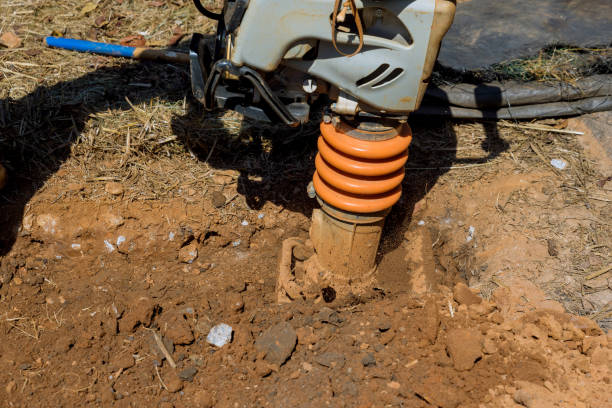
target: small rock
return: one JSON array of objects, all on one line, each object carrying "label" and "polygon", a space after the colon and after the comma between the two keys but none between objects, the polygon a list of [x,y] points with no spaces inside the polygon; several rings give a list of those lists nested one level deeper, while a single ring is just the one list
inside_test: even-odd
[{"label": "small rock", "polygon": [[453,362],[455,369],[461,371],[470,370],[474,365],[476,361],[482,357],[482,335],[478,331],[471,329],[459,329],[451,329],[447,334],[447,351]]},{"label": "small rock", "polygon": [[287,322],[283,322],[275,325],[265,331],[257,340],[255,344],[256,350],[261,353],[265,353],[265,360],[270,363],[280,366],[289,359],[297,343],[297,334],[291,325]]},{"label": "small rock", "polygon": [[315,362],[325,367],[332,368],[342,368],[345,363],[345,358],[343,354],[334,352],[325,352],[315,357]]},{"label": "small rock", "polygon": [[22,46],[22,42],[21,38],[17,36],[14,32],[8,31],[6,32],[0,36],[0,45],[1,45],[10,49],[18,48]]},{"label": "small rock", "polygon": [[191,366],[184,369],[178,373],[178,377],[183,381],[192,382],[194,378],[198,371],[196,367]]},{"label": "small rock", "polygon": [[372,353],[368,353],[362,358],[361,362],[364,367],[368,367],[375,366],[376,364],[376,360],[373,354]]},{"label": "small rock", "polygon": [[317,320],[323,323],[338,324],[343,322],[343,319],[339,316],[338,312],[335,311],[328,307],[323,307],[316,316]]},{"label": "small rock", "polygon": [[229,293],[227,296],[227,306],[230,311],[235,313],[239,313],[243,311],[244,309],[244,302],[241,295],[238,293]]},{"label": "small rock", "polygon": [[192,243],[179,249],[179,261],[185,263],[192,264],[198,256],[198,250],[196,241]]},{"label": "small rock", "polygon": [[214,191],[211,196],[211,201],[212,205],[216,208],[220,208],[224,206],[226,202],[226,198],[224,194],[219,191]]},{"label": "small rock", "polygon": [[313,328],[309,326],[301,327],[296,330],[296,332],[298,339],[298,343],[301,345],[305,345],[314,344],[317,342],[318,338],[314,332]]},{"label": "small rock", "polygon": [[386,345],[390,343],[395,337],[396,335],[396,331],[394,330],[387,330],[386,332],[382,333],[379,340],[380,340],[381,345]]},{"label": "small rock", "polygon": [[269,375],[273,370],[273,365],[262,360],[258,360],[255,364],[255,368],[256,374],[260,376],[261,377],[265,377]]},{"label": "small rock", "polygon": [[388,387],[395,390],[399,390],[401,388],[401,384],[400,383],[395,381],[390,381],[392,382],[387,383],[387,387]]},{"label": "small rock", "polygon": [[567,166],[568,165],[567,161],[566,161],[562,159],[552,159],[550,162],[550,164],[554,167],[559,170],[564,170]]},{"label": "small rock", "polygon": [[307,362],[303,362],[302,365],[302,367],[305,372],[309,372],[312,371],[313,367],[312,364],[311,364]]},{"label": "small rock", "polygon": [[166,385],[167,389],[170,393],[175,393],[183,389],[183,383],[179,377],[174,371],[170,371],[169,375],[166,377],[164,381]]},{"label": "small rock", "polygon": [[482,302],[482,298],[473,293],[464,283],[460,282],[455,285],[453,292],[453,297],[455,301],[460,304],[464,304],[467,306],[474,304],[478,304]]},{"label": "small rock", "polygon": [[474,226],[470,226],[468,230],[468,234],[466,238],[466,242],[468,243],[472,241],[474,237],[475,229],[475,227]]},{"label": "small rock", "polygon": [[109,194],[116,196],[122,195],[124,193],[124,189],[123,185],[117,182],[107,182],[105,186],[105,191]]},{"label": "small rock", "polygon": [[208,334],[206,339],[208,343],[213,345],[217,347],[222,347],[230,342],[231,342],[233,330],[232,327],[224,323],[212,327],[212,328]]},{"label": "small rock", "polygon": [[110,253],[114,252],[116,248],[115,247],[109,240],[104,240],[104,245],[108,253]]}]

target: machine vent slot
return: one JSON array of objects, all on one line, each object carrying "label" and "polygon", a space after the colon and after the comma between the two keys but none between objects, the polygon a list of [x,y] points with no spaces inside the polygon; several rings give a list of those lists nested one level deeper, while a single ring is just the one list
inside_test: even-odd
[{"label": "machine vent slot", "polygon": [[383,86],[386,85],[399,77],[404,71],[402,68],[397,68],[393,70],[393,71],[380,81],[373,85],[372,84],[372,88],[378,88]]},{"label": "machine vent slot", "polygon": [[387,70],[390,66],[391,65],[385,63],[383,64],[382,64],[375,70],[366,76],[356,81],[356,85],[359,87],[364,85],[377,79],[378,78],[387,71]]}]

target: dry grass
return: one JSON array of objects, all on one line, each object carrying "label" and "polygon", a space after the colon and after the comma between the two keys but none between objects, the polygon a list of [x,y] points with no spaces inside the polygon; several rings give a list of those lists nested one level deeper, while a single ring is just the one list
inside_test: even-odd
[{"label": "dry grass", "polygon": [[459,72],[448,68],[438,67],[438,71],[434,73],[433,82],[437,84],[468,82],[466,83],[476,83],[511,80],[520,81],[537,81],[556,82],[560,81],[572,83],[581,78],[597,74],[612,74],[612,48],[583,48],[560,46],[551,46],[542,50],[536,55],[524,58],[505,61],[487,68],[464,72]]},{"label": "dry grass", "polygon": [[552,81],[573,82],[583,77],[591,75],[612,73],[612,49],[607,48],[603,49],[567,47],[560,47],[554,46],[541,51],[536,57],[520,59],[510,61],[496,65],[491,69],[502,78],[518,79],[524,81]]}]

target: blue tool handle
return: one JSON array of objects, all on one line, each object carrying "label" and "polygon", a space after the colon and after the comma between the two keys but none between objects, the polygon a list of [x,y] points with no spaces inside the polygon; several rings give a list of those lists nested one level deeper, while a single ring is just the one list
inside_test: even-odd
[{"label": "blue tool handle", "polygon": [[113,56],[118,56],[130,58],[133,58],[136,47],[118,45],[82,40],[50,36],[45,38],[45,42],[48,46],[58,48],[82,52],[87,52]]}]

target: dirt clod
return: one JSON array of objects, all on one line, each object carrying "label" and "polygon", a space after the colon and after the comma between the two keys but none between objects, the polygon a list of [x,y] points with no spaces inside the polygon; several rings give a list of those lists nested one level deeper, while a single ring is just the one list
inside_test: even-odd
[{"label": "dirt clod", "polygon": [[125,370],[135,366],[135,360],[133,356],[129,354],[125,353],[124,353],[111,360],[111,365],[115,371],[120,369]]},{"label": "dirt clod", "polygon": [[298,245],[293,248],[293,256],[296,260],[300,261],[304,261],[311,257],[314,253],[314,250],[310,247],[308,247],[304,245]]},{"label": "dirt clod", "polygon": [[183,314],[176,312],[177,313],[172,313],[167,316],[163,314],[160,318],[159,322],[165,337],[172,341],[173,344],[178,345],[184,345],[191,344],[194,340],[194,336],[191,328]]},{"label": "dirt clod", "polygon": [[153,300],[147,297],[141,297],[132,302],[124,316],[119,321],[119,332],[126,333],[133,332],[139,324],[145,327],[149,327],[152,321],[157,306]]},{"label": "dirt clod", "polygon": [[524,381],[518,381],[517,385],[519,389],[513,394],[514,401],[528,408],[551,408],[556,405],[551,392],[544,387],[539,385]]},{"label": "dirt clod", "polygon": [[447,351],[453,362],[455,369],[462,371],[469,370],[473,368],[476,361],[482,357],[482,336],[478,331],[471,329],[451,329],[447,335]]},{"label": "dirt clod", "polygon": [[122,195],[124,192],[124,188],[122,184],[117,182],[110,182],[105,185],[105,190],[108,194],[116,196]]},{"label": "dirt clod", "polygon": [[196,260],[198,256],[198,246],[196,242],[193,242],[181,248],[180,248],[178,257],[180,262],[190,264]]},{"label": "dirt clod", "polygon": [[323,307],[318,313],[316,317],[318,321],[323,323],[338,324],[342,323],[343,320],[338,313],[332,309],[328,307]]},{"label": "dirt clod", "polygon": [[211,203],[214,207],[219,208],[220,208],[224,206],[226,202],[226,198],[224,194],[222,192],[218,191],[213,191],[211,195]]},{"label": "dirt clod", "polygon": [[168,392],[172,393],[176,393],[182,390],[184,386],[183,382],[176,372],[172,371],[169,371],[169,372],[164,380],[164,382],[167,388]]},{"label": "dirt clod", "polygon": [[239,313],[243,311],[244,309],[244,302],[242,296],[241,297],[240,293],[237,293],[233,292],[235,293],[229,293],[227,296],[227,306],[230,311],[234,313]]},{"label": "dirt clod", "polygon": [[440,318],[439,314],[438,307],[434,298],[429,298],[425,303],[423,310],[424,315],[422,319],[417,322],[419,329],[430,344],[434,344],[436,341],[440,324]]},{"label": "dirt clod", "polygon": [[1,45],[10,49],[18,48],[22,46],[22,39],[13,32],[11,31],[7,31],[0,36],[0,45]]},{"label": "dirt clod", "polygon": [[330,368],[342,368],[345,363],[345,357],[343,354],[335,352],[325,352],[315,357],[315,362],[325,367]]},{"label": "dirt clod", "polygon": [[453,296],[455,301],[461,305],[469,306],[474,304],[478,304],[482,302],[482,298],[473,293],[470,289],[465,283],[460,282],[455,285],[453,292]]}]

